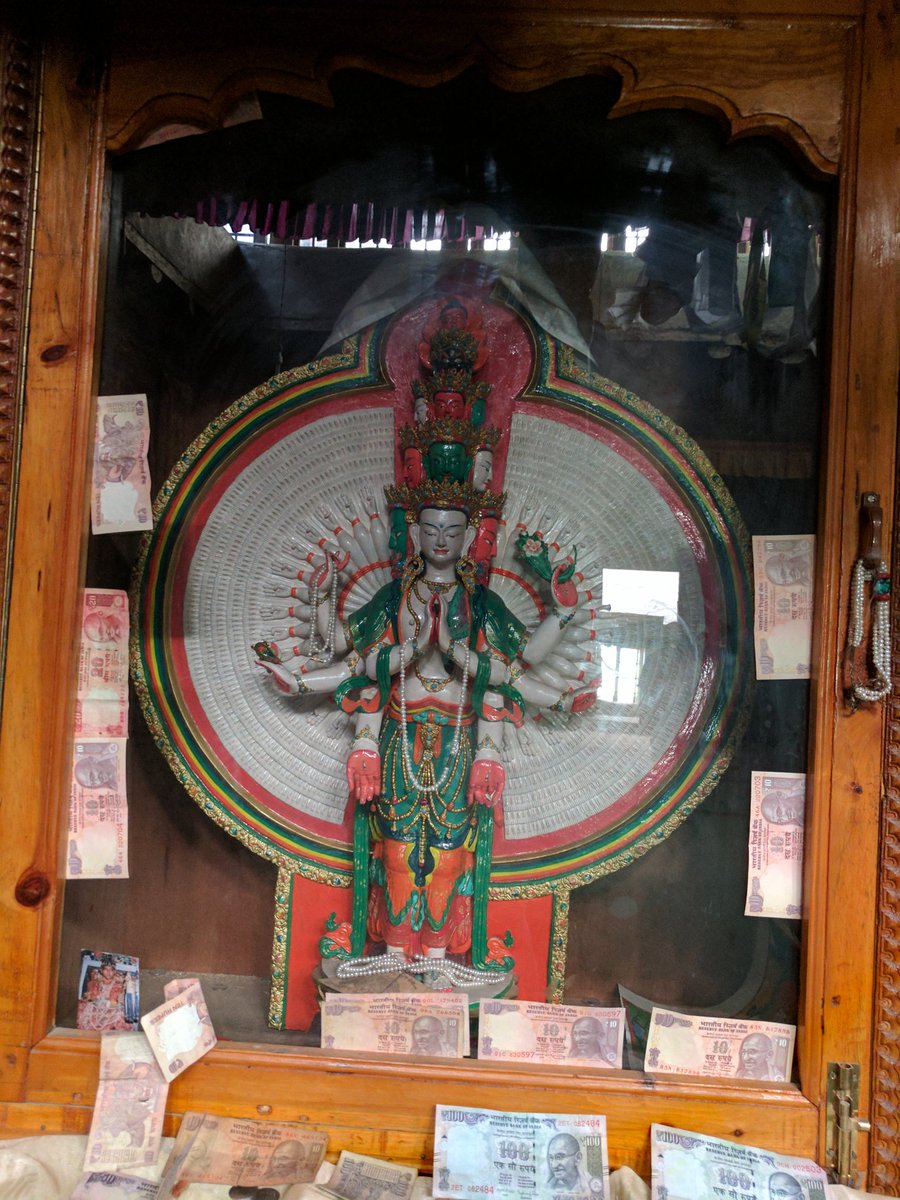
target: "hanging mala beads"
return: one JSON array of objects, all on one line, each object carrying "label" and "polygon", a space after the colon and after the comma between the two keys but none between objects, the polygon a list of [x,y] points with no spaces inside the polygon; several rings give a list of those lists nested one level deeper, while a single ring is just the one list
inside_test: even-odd
[{"label": "hanging mala beads", "polygon": [[328,600],[328,621],[324,643],[320,647],[318,631],[318,612],[321,602],[319,586],[315,576],[311,585],[310,603],[311,611],[310,632],[307,653],[308,657],[323,665],[329,665],[334,659],[335,636],[336,632],[338,589],[336,564],[335,564]]},{"label": "hanging mala beads", "polygon": [[[876,702],[885,698],[891,689],[890,588],[890,576],[884,560],[875,570],[867,569],[861,557],[855,564],[851,580],[850,601],[850,622],[848,636],[848,647],[850,651],[851,690],[855,701]],[[857,680],[856,652],[863,643],[864,636],[866,603],[865,592],[867,583],[872,583],[869,657],[874,675],[863,683]]]}]

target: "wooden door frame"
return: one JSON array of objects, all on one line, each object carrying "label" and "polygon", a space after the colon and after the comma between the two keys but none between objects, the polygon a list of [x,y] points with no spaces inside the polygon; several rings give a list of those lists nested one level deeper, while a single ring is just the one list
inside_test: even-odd
[{"label": "wooden door frame", "polygon": [[[500,1068],[486,1062],[445,1066],[251,1046],[221,1046],[171,1088],[172,1117],[188,1108],[307,1121],[330,1130],[332,1152],[345,1146],[418,1162],[429,1159],[431,1108],[435,1101],[550,1111],[603,1111],[609,1117],[612,1158],[648,1174],[647,1122],[655,1119],[801,1154],[818,1154],[823,1143],[824,1080],[828,1061],[860,1061],[863,1097],[874,1100],[873,1172],[882,1187],[898,1142],[885,1091],[897,1084],[896,1063],[870,1071],[879,928],[878,1048],[889,1047],[897,913],[890,898],[896,872],[894,823],[879,850],[884,715],[879,707],[848,716],[840,705],[840,669],[860,491],[877,490],[893,514],[898,346],[898,251],[893,226],[898,180],[890,113],[897,68],[891,48],[897,25],[888,4],[801,0],[782,18],[779,0],[735,4],[725,19],[695,0],[687,5],[652,0],[643,16],[625,15],[613,5],[562,2],[552,12],[496,6],[435,11],[429,42],[412,48],[369,7],[339,40],[324,8],[306,13],[322,42],[306,37],[289,79],[283,48],[273,49],[265,71],[228,74],[227,50],[212,49],[199,68],[183,58],[158,67],[136,39],[114,60],[108,88],[99,45],[81,29],[50,22],[43,52],[42,122],[24,414],[16,522],[0,504],[0,537],[14,548],[0,770],[4,841],[0,857],[0,912],[5,936],[0,951],[0,1112],[6,1132],[86,1130],[95,1089],[98,1041],[93,1035],[53,1031],[61,900],[75,636],[84,550],[95,365],[94,345],[103,257],[105,150],[120,149],[167,119],[213,126],[251,86],[271,86],[320,99],[336,66],[361,65],[427,86],[477,60],[498,83],[524,90],[586,70],[616,71],[623,80],[622,113],[653,105],[680,105],[715,113],[737,136],[764,130],[791,144],[817,172],[839,176],[829,424],[824,455],[825,498],[820,522],[814,725],[810,763],[813,799],[807,863],[803,1001],[798,1037],[802,1088],[717,1084],[620,1073]],[[199,95],[185,91],[190,70],[199,76]],[[501,56],[495,43],[497,23],[507,30]],[[371,1096],[380,1096],[380,1119],[371,1112]],[[900,742],[895,711],[890,746]],[[11,340],[22,349],[21,326]]]}]

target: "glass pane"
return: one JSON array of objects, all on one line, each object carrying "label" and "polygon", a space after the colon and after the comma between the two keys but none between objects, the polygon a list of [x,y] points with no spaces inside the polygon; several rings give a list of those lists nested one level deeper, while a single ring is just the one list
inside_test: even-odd
[{"label": "glass pane", "polygon": [[[116,160],[100,393],[147,393],[151,417],[151,475],[158,488],[190,444],[229,404],[271,378],[338,346],[351,310],[380,316],[424,293],[446,270],[529,282],[521,296],[540,326],[574,347],[574,361],[664,415],[699,445],[751,536],[810,535],[816,528],[818,447],[823,400],[819,320],[829,196],[772,143],[752,138],[729,145],[715,122],[688,112],[661,111],[608,120],[616,89],[604,79],[573,80],[528,94],[503,94],[474,73],[422,92],[354,71],[334,79],[334,111],[281,96],[260,96],[262,118],[228,130],[154,145]],[[803,773],[806,763],[808,684],[800,680],[760,681],[743,689],[741,735],[718,785],[662,839],[645,839],[615,871],[607,865],[571,893],[564,978],[555,996],[578,1004],[617,1005],[621,987],[656,1004],[777,1021],[797,1020],[800,921],[745,916],[751,772]],[[133,701],[129,748],[130,880],[72,882],[67,886],[59,1019],[72,1021],[81,947],[141,955],[146,1010],[171,972],[201,973],[220,991],[219,1029],[224,1035],[317,1041],[317,1035],[265,1033],[276,873],[203,816],[166,766]],[[689,709],[703,665],[696,637],[708,621],[691,567],[670,559],[656,524],[646,529],[611,470],[589,487],[597,545],[603,607],[596,703],[589,726],[614,765],[579,787],[621,794],[647,774],[635,737],[669,738],[665,723],[678,703]],[[88,585],[126,588],[140,547],[134,533],[91,538]],[[557,804],[577,804],[566,783],[575,761],[561,732]],[[298,495],[297,526],[305,525],[312,505]],[[384,270],[398,286],[394,301],[384,299]],[[628,552],[642,540],[659,541],[648,555]]]}]

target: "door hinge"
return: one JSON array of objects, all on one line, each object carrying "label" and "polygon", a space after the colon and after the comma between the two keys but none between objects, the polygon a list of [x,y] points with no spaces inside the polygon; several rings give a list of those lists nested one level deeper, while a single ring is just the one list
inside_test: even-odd
[{"label": "door hinge", "polygon": [[825,1166],[832,1177],[832,1181],[850,1187],[855,1187],[857,1183],[857,1140],[859,1132],[868,1132],[871,1128],[870,1122],[858,1116],[860,1064],[846,1063],[829,1063],[827,1077]]}]

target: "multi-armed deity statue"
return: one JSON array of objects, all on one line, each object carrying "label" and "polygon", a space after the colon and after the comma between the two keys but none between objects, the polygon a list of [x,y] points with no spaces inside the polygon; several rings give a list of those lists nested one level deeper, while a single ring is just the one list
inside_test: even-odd
[{"label": "multi-armed deity statue", "polygon": [[513,964],[505,945],[486,936],[486,911],[494,818],[502,820],[505,728],[522,720],[524,704],[575,712],[592,705],[594,689],[580,686],[563,693],[529,671],[559,645],[580,605],[573,556],[550,550],[537,534],[519,532],[519,555],[549,590],[545,616],[530,632],[488,585],[505,496],[492,488],[493,462],[502,432],[487,421],[490,386],[476,379],[491,350],[477,314],[458,296],[439,302],[424,329],[418,352],[422,376],[411,384],[411,421],[398,430],[397,483],[385,489],[391,517],[391,579],[367,602],[338,621],[338,574],[347,564],[330,551],[312,576],[307,598],[312,641],[306,655],[281,662],[277,646],[259,642],[258,660],[281,690],[292,695],[329,693],[356,724],[346,769],[350,800],[355,805],[353,922],[349,930],[323,941],[323,954],[345,974],[374,974],[400,964],[464,987],[507,973]]}]

